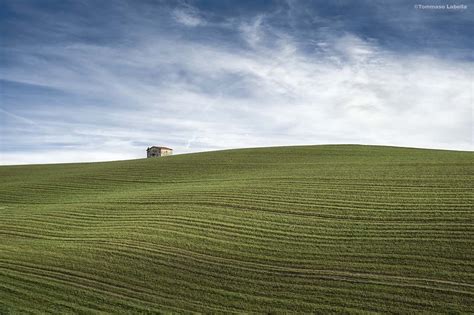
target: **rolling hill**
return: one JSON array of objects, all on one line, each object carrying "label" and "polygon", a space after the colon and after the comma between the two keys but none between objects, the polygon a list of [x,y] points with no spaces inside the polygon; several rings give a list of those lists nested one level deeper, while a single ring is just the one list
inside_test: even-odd
[{"label": "rolling hill", "polygon": [[158,158],[114,162],[0,167],[0,313],[80,313],[109,312],[113,313],[196,312],[214,313],[231,312],[315,312],[324,313],[345,312],[356,313],[379,312],[472,312],[474,308],[474,267],[473,152],[467,152],[353,145],[328,145],[229,150]]}]

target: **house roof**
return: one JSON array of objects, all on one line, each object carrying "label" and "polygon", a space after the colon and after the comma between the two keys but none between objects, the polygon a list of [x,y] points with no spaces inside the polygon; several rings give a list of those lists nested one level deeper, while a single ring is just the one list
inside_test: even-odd
[{"label": "house roof", "polygon": [[147,151],[151,149],[152,148],[165,149],[170,150],[174,150],[172,149],[167,147],[157,146],[152,146],[148,148],[147,147]]}]

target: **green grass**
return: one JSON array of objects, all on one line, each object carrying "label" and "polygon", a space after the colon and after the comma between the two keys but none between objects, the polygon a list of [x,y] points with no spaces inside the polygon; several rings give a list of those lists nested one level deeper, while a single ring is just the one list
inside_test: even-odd
[{"label": "green grass", "polygon": [[473,153],[372,146],[338,145],[287,147],[233,150],[118,162],[0,167],[0,313],[41,312],[55,313],[126,312],[303,312],[349,312],[353,313],[384,312],[472,312],[474,308],[474,266]]}]

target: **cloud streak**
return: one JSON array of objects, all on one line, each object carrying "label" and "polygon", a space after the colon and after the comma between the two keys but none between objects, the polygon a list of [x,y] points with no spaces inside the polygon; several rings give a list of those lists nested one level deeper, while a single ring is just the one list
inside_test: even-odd
[{"label": "cloud streak", "polygon": [[199,11],[195,8],[189,5],[182,6],[184,7],[174,9],[173,12],[173,16],[177,22],[190,27],[194,27],[207,24],[206,23],[206,21],[200,17]]}]

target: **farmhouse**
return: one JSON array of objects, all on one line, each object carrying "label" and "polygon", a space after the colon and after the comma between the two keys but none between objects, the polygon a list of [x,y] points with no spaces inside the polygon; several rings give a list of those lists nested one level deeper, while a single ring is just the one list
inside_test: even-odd
[{"label": "farmhouse", "polygon": [[173,151],[173,149],[167,147],[151,146],[153,147],[148,147],[146,151],[147,151],[147,158],[159,157],[163,156],[172,155]]}]

